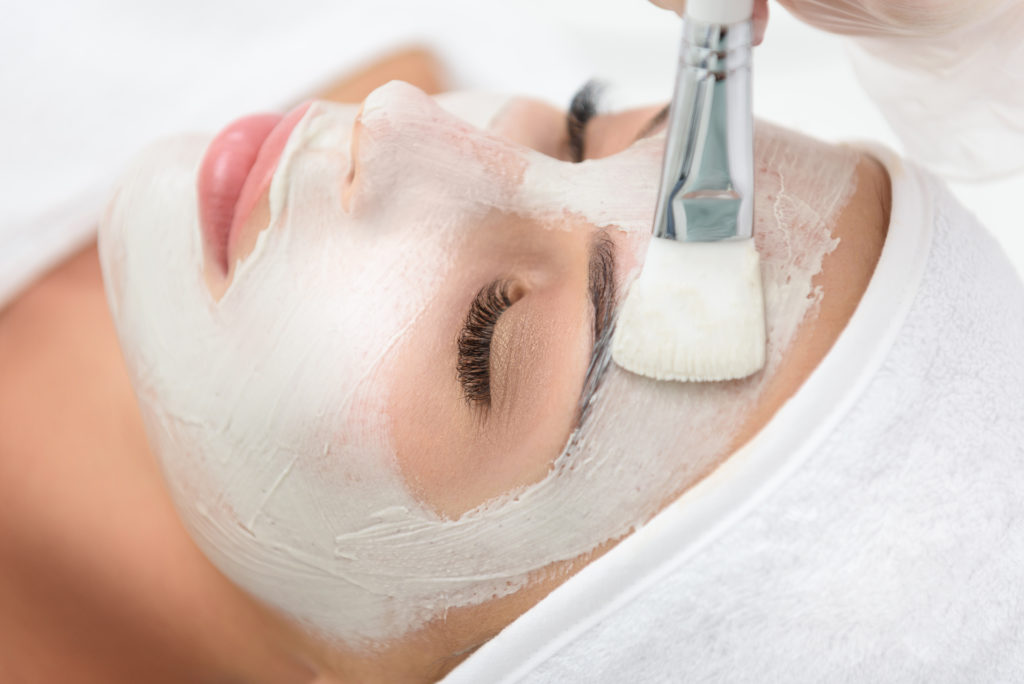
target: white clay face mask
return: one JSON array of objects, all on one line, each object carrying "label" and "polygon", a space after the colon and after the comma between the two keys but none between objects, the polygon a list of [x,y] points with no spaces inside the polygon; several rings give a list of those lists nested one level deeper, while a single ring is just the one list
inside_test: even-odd
[{"label": "white clay face mask", "polygon": [[[350,202],[341,202],[354,167],[349,155],[358,107],[314,103],[290,137],[270,188],[270,223],[218,302],[205,289],[194,177],[207,140],[179,139],[150,151],[120,190],[101,228],[101,257],[112,310],[151,442],[183,519],[202,550],[233,581],[318,635],[357,648],[375,648],[411,633],[452,608],[477,605],[520,589],[550,563],[578,557],[646,522],[685,483],[712,466],[777,368],[802,319],[821,301],[810,282],[836,243],[829,231],[853,190],[854,152],[825,155],[800,138],[764,127],[758,128],[757,230],[769,326],[768,368],[756,382],[701,385],[654,382],[609,366],[585,421],[541,480],[498,496],[452,520],[440,515],[411,492],[397,457],[388,399],[396,391],[394,363],[452,272],[462,240],[495,212],[556,226],[567,214],[621,235],[627,251],[641,253],[652,216],[663,140],[654,137],[608,159],[575,165],[554,160],[474,128],[408,85],[393,83],[375,91],[364,104],[355,170],[359,185]],[[483,124],[495,107],[462,95],[445,106],[475,110]]]}]

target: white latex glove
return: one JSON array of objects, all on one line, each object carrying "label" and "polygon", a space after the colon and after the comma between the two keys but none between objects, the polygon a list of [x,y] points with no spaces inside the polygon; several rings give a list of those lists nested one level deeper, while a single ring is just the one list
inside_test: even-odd
[{"label": "white latex glove", "polygon": [[[851,46],[851,58],[860,82],[881,110],[903,144],[906,156],[951,180],[980,180],[1004,177],[1024,172],[1024,0],[777,0],[794,15],[817,28],[854,37]],[[649,0],[656,5],[682,13],[687,0]]]},{"label": "white latex glove", "polygon": [[[857,37],[851,46],[850,57],[861,84],[876,103],[903,144],[907,156],[951,180],[983,180],[1005,177],[1024,172],[1024,2],[1017,0],[999,5],[979,0],[962,0],[962,9],[973,12],[959,27],[928,35],[887,33]],[[991,15],[974,12],[985,4]]]},{"label": "white latex glove", "polygon": [[[780,4],[801,20],[827,31],[850,35],[877,36],[936,36],[989,21],[1014,4],[1018,4],[1018,0],[777,0]],[[762,35],[768,16],[767,0],[755,0],[754,20]],[[652,4],[682,15],[686,6],[686,0],[649,0]]]},{"label": "white latex glove", "polygon": [[922,37],[943,35],[959,29],[977,25],[987,21],[1013,3],[1006,0],[778,0],[780,4],[802,20],[824,30],[851,35],[876,36],[913,36]]},{"label": "white latex glove", "polygon": [[909,157],[951,180],[978,180],[1007,176],[1024,171],[1024,0],[777,0],[795,16],[818,28],[855,37],[850,56],[859,79],[901,140]]}]

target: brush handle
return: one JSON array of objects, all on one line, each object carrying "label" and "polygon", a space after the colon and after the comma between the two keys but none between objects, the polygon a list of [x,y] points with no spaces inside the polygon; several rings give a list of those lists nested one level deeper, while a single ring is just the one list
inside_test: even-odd
[{"label": "brush handle", "polygon": [[731,24],[752,19],[754,0],[688,0],[684,14],[696,21],[709,24]]},{"label": "brush handle", "polygon": [[670,108],[664,163],[655,216],[654,236],[692,242],[750,238],[753,230],[753,129],[751,80],[752,24],[750,19],[727,25],[701,22],[686,16],[675,89]]}]

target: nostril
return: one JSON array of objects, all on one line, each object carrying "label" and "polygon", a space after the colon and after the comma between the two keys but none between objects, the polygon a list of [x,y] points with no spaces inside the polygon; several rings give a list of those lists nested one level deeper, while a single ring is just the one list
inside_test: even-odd
[{"label": "nostril", "polygon": [[[402,126],[394,121],[394,117],[408,116],[410,108],[414,111],[425,101],[430,102],[429,97],[411,85],[398,81],[392,81],[377,88],[366,97],[360,106],[353,124],[349,144],[349,167],[343,182],[342,193],[342,207],[346,212],[351,210],[352,203],[362,181],[362,155],[370,150],[362,148],[363,138],[369,134],[370,139],[393,139]],[[417,117],[410,117],[407,121],[413,121]]]},{"label": "nostril", "polygon": [[350,140],[349,161],[348,171],[343,181],[341,194],[342,200],[342,207],[346,212],[350,211],[352,200],[354,194],[357,181],[357,169],[359,162],[359,143],[363,128],[362,118],[363,112],[362,107],[355,120]]},{"label": "nostril", "polygon": [[354,160],[350,161],[350,168],[343,183],[342,194],[342,207],[345,212],[349,212],[351,209],[352,198],[354,194],[356,176]]}]

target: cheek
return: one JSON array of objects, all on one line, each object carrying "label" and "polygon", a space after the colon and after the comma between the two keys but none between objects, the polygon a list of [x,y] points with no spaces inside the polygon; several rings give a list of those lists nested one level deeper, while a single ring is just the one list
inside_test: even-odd
[{"label": "cheek", "polygon": [[462,306],[451,306],[449,315],[430,315],[419,321],[398,354],[388,408],[398,464],[407,484],[417,499],[445,518],[455,518],[490,499],[542,479],[566,443],[576,418],[578,398],[590,353],[589,310],[581,294],[567,285],[545,292],[535,291],[501,317],[492,342],[492,406],[488,412],[468,404],[456,376],[456,332],[462,324]]},{"label": "cheek", "polygon": [[[497,413],[509,416],[495,431],[514,472],[504,473],[505,488],[532,483],[547,474],[552,461],[563,449],[577,418],[579,398],[590,356],[592,319],[589,306],[577,283],[570,285],[561,283],[523,303],[523,308],[497,326],[495,343],[508,349],[495,369],[495,377],[507,376],[515,378],[495,393],[494,408]],[[510,373],[504,373],[501,364],[511,365]]]},{"label": "cheek", "polygon": [[[592,322],[586,288],[588,231],[543,226],[518,217],[488,223],[480,238],[461,243],[459,261],[395,352],[394,375],[387,404],[398,464],[414,496],[444,517],[454,518],[492,498],[542,479],[564,446],[575,420],[579,395],[589,359]],[[473,297],[484,285],[504,276],[525,284],[528,293],[500,316],[491,341],[491,409],[469,404],[457,376],[457,340]]]},{"label": "cheek", "polygon": [[472,279],[462,276],[449,279],[444,289],[409,331],[396,351],[392,384],[387,394],[388,419],[395,448],[397,463],[409,489],[417,499],[445,518],[454,518],[480,501],[480,482],[488,479],[485,472],[493,457],[476,437],[484,421],[484,413],[468,404],[457,376],[457,336],[471,297],[478,287]]},{"label": "cheek", "polygon": [[439,512],[444,511],[450,502],[438,499],[444,492],[446,483],[458,483],[464,468],[460,467],[469,457],[465,436],[470,428],[459,412],[461,398],[455,376],[455,336],[440,334],[444,330],[455,330],[458,323],[456,317],[427,313],[413,326],[397,351],[392,384],[388,391],[387,412],[398,465],[409,488],[417,499]]}]

